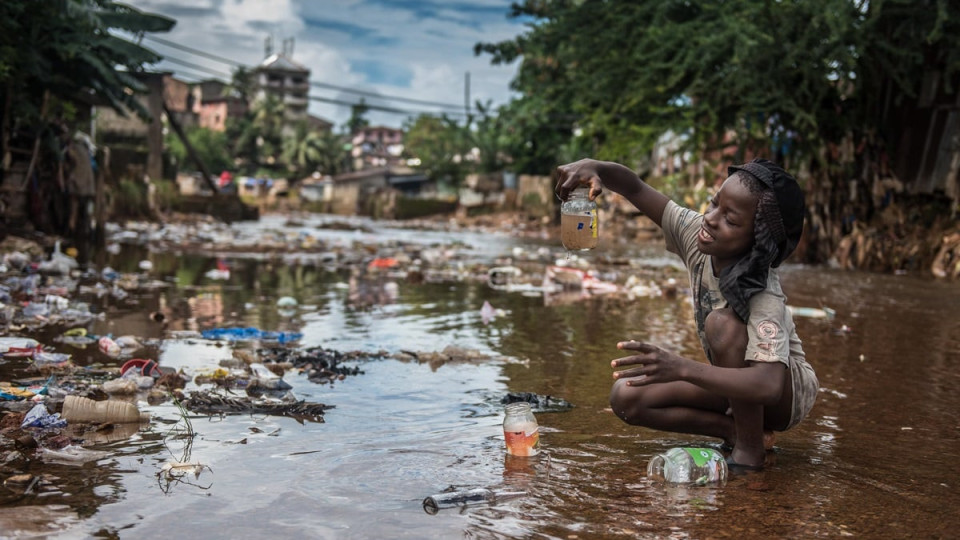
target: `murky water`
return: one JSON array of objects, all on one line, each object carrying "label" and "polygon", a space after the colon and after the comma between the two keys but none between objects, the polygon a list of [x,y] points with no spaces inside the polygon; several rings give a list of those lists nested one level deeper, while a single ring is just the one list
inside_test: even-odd
[{"label": "murky water", "polygon": [[[233,274],[227,282],[204,279],[214,260],[200,255],[125,253],[110,262],[131,271],[141,257],[151,258],[157,276],[178,277],[177,285],[138,297],[139,305],[113,310],[94,332],[160,337],[163,329],[145,315],[160,308],[171,314],[170,329],[244,325],[304,332],[300,346],[362,351],[438,351],[449,345],[480,350],[503,360],[435,365],[389,359],[354,361],[364,372],[328,386],[290,372],[285,378],[300,399],[334,405],[321,424],[269,416],[192,417],[196,437],[190,445],[174,436],[183,425],[174,405],[142,406],[155,417],[149,428],[123,440],[96,446],[111,456],[80,467],[31,462],[29,472],[50,475],[53,485],[39,496],[4,497],[1,511],[43,506],[47,512],[34,518],[64,537],[110,537],[485,538],[948,537],[958,525],[960,411],[960,286],[914,276],[888,276],[792,266],[783,269],[784,287],[793,306],[829,306],[838,312],[834,322],[798,318],[798,331],[823,387],[810,418],[779,438],[770,465],[763,473],[731,478],[724,486],[702,488],[662,487],[644,478],[647,459],[668,447],[716,441],[629,427],[606,410],[616,341],[626,338],[653,341],[700,358],[688,298],[643,298],[627,302],[609,297],[560,302],[494,290],[482,282],[398,283],[396,295],[360,302],[346,275],[313,263],[232,258]],[[542,454],[533,460],[504,455],[500,398],[509,390],[561,396],[576,405],[569,412],[540,414]],[[434,243],[456,240],[478,258],[496,257],[528,242],[508,236],[476,233],[430,233],[389,229],[360,234]],[[230,348],[199,340],[165,340],[159,356],[161,364],[195,373],[231,356]],[[525,492],[525,497],[428,516],[421,507],[422,498],[450,487]],[[168,484],[156,476],[165,462],[185,455],[209,467],[187,482]],[[294,315],[277,313],[276,298],[290,295],[301,302]],[[503,312],[485,324],[479,311],[484,300]],[[653,266],[663,266],[662,249],[647,247]]]}]

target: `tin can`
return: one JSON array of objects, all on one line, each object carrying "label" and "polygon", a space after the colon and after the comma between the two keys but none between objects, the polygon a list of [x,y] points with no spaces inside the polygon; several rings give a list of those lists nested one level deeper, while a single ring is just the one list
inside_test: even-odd
[{"label": "tin can", "polygon": [[533,414],[529,403],[522,402],[506,404],[503,425],[506,448],[507,453],[516,456],[530,457],[539,454],[539,427],[536,419]]}]

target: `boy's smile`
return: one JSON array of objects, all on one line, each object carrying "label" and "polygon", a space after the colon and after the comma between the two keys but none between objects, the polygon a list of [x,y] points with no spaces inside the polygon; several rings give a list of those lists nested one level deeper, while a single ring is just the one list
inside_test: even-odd
[{"label": "boy's smile", "polygon": [[703,253],[713,257],[714,268],[717,272],[734,263],[750,250],[754,242],[754,223],[758,196],[751,193],[735,174],[725,180],[717,194],[712,199],[703,219],[702,226],[697,236],[698,249]]}]

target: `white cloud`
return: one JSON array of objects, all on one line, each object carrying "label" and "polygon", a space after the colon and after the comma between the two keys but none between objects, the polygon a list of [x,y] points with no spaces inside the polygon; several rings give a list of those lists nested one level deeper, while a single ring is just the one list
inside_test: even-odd
[{"label": "white cloud", "polygon": [[[489,56],[474,57],[473,47],[478,41],[494,42],[514,37],[524,29],[519,23],[507,19],[510,0],[450,0],[421,2],[384,0],[133,0],[131,4],[141,9],[167,15],[179,20],[172,33],[156,37],[252,66],[264,59],[264,40],[272,35],[275,50],[281,50],[283,39],[295,38],[294,60],[311,69],[311,80],[383,95],[450,104],[464,104],[465,72],[470,72],[470,101],[506,103],[510,96],[508,85],[515,72],[515,66],[490,66]],[[160,45],[147,39],[145,43],[171,59],[158,66],[193,79],[232,71],[230,66],[205,57]],[[341,125],[349,116],[349,108],[312,101],[311,112]],[[367,97],[366,101],[413,112],[441,110],[389,99],[379,100]],[[356,101],[360,95],[331,89],[312,88],[311,96]],[[402,115],[372,111],[367,115],[372,123],[400,126],[404,120]],[[183,61],[198,65],[200,69],[183,66]]]}]

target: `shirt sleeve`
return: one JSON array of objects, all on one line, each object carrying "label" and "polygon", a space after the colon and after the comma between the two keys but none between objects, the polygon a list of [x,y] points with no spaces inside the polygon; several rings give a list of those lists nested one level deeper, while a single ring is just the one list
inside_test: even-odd
[{"label": "shirt sleeve", "polygon": [[745,360],[757,362],[781,362],[789,367],[790,345],[789,341],[792,330],[789,325],[786,315],[786,304],[784,296],[768,289],[753,296],[750,300],[750,316],[747,324],[748,340]]},{"label": "shirt sleeve", "polygon": [[691,255],[697,252],[696,236],[699,231],[703,215],[689,209],[681,207],[675,201],[669,201],[666,206],[661,221],[661,227],[664,234],[667,250],[680,256],[688,267]]}]

